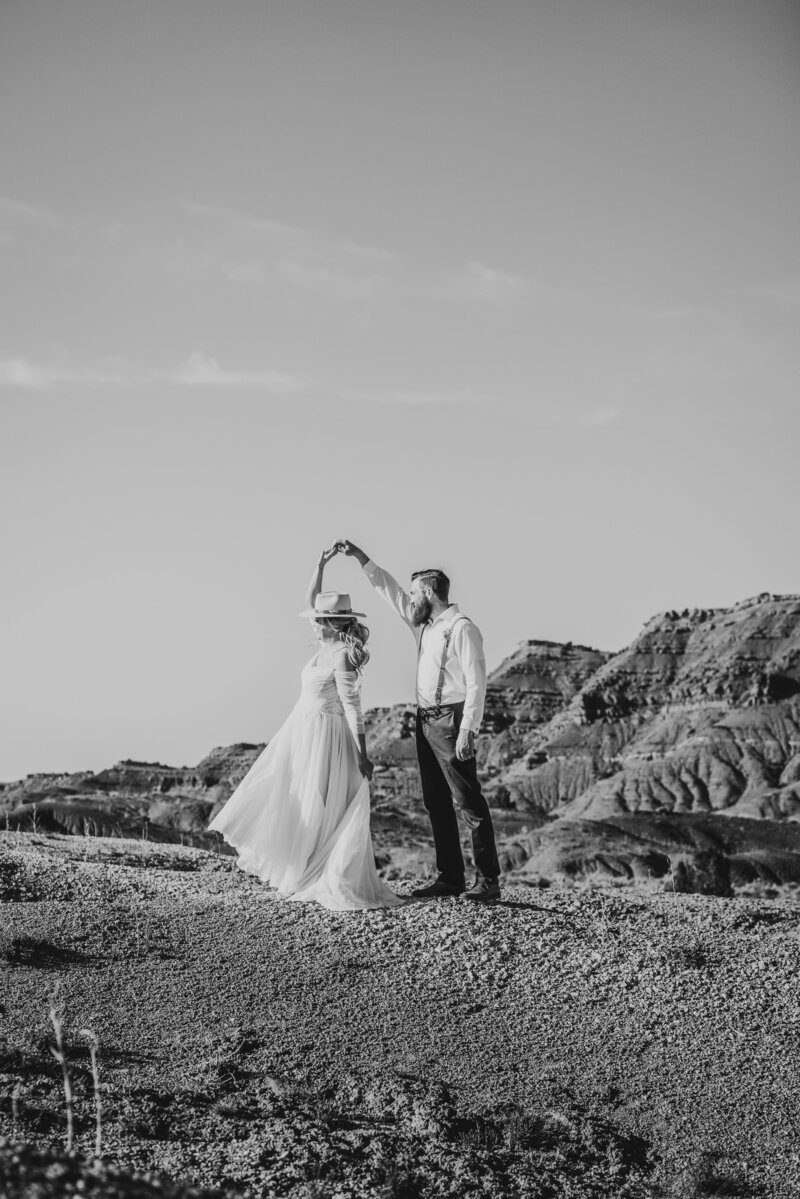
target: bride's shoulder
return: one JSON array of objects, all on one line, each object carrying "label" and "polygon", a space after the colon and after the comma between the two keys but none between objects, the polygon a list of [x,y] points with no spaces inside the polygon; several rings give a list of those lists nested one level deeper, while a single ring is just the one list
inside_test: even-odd
[{"label": "bride's shoulder", "polygon": [[334,671],[356,676],[360,679],[363,672],[358,670],[354,664],[350,655],[350,651],[346,645],[342,644],[335,648],[333,652],[332,663]]},{"label": "bride's shoulder", "polygon": [[318,666],[338,667],[343,658],[347,658],[347,647],[342,644],[334,644],[328,643],[322,645],[315,656],[315,660]]}]

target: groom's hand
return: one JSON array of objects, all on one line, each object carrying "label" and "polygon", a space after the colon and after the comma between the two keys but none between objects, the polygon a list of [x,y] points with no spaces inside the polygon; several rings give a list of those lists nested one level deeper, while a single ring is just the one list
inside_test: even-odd
[{"label": "groom's hand", "polygon": [[460,730],[456,742],[456,757],[460,760],[467,760],[475,757],[474,742],[474,735],[472,731]]},{"label": "groom's hand", "polygon": [[369,556],[362,550],[352,542],[344,538],[339,538],[335,544],[338,551],[348,556],[352,556],[356,557],[362,567],[369,561]]}]

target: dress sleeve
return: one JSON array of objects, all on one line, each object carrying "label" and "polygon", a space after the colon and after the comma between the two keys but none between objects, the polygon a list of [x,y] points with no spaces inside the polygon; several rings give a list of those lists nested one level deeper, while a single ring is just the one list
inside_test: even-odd
[{"label": "dress sleeve", "polygon": [[364,733],[365,729],[360,696],[360,678],[357,672],[336,668],[333,673],[338,693],[342,703],[348,724],[355,738]]}]

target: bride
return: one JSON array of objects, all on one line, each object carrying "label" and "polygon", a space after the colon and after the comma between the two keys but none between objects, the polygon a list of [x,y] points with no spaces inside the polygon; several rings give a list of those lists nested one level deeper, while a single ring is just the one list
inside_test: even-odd
[{"label": "bride", "polygon": [[208,827],[219,832],[238,852],[237,864],[294,901],[316,902],[333,911],[394,906],[404,902],[378,878],[370,833],[370,780],[373,769],[368,757],[360,701],[361,675],[370,655],[365,645],[369,634],[346,593],[321,591],[324,566],[338,551],[334,548],[322,552],[309,585],[306,611],[319,646],[301,673],[301,695],[291,713]]}]

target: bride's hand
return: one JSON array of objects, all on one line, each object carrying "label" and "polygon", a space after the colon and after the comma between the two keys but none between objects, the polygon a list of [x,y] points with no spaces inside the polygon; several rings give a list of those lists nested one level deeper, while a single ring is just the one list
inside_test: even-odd
[{"label": "bride's hand", "polygon": [[373,764],[366,755],[360,755],[359,760],[359,768],[363,776],[368,780],[372,779],[374,771],[374,766]]},{"label": "bride's hand", "polygon": [[320,564],[325,565],[331,560],[338,555],[339,551],[338,545],[334,543],[334,545],[322,551],[320,555]]}]

